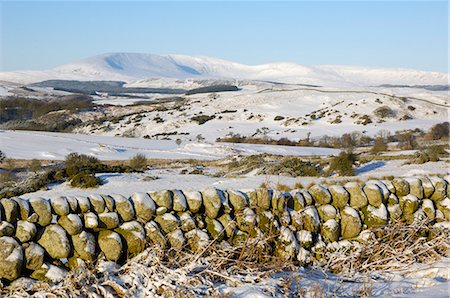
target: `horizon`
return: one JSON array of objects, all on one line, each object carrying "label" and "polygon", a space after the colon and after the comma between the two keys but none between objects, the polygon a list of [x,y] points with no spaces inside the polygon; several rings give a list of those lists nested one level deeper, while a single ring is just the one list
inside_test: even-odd
[{"label": "horizon", "polygon": [[448,73],[448,5],[446,1],[412,2],[284,2],[280,3],[262,2],[44,2],[1,2],[1,38],[0,71],[45,70],[94,56],[110,53],[140,53],[160,55],[180,55],[212,57],[248,65],[255,65],[284,62],[305,65],[328,65],[359,66],[371,68],[399,68]]}]

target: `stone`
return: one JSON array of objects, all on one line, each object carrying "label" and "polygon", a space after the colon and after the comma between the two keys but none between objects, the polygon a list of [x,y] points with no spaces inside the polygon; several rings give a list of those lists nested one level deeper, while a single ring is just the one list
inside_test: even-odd
[{"label": "stone", "polygon": [[[25,220],[27,220],[31,214],[31,207],[28,200],[16,197],[15,198],[11,198],[18,204],[19,208],[19,211],[20,219]],[[0,213],[0,217],[1,219],[1,215]]]},{"label": "stone", "polygon": [[304,229],[305,229],[311,232],[319,232],[320,228],[320,218],[316,208],[312,206],[307,206],[302,212],[302,220]]},{"label": "stone", "polygon": [[81,233],[83,229],[83,224],[81,219],[79,215],[75,214],[67,214],[69,215],[62,216],[59,218],[58,223],[61,227],[63,227],[69,235],[75,235]]},{"label": "stone", "polygon": [[146,193],[133,193],[131,197],[131,200],[133,204],[135,210],[137,222],[138,221],[142,223],[146,223],[148,222],[155,216],[156,212],[156,205],[152,198]]},{"label": "stone", "polygon": [[196,252],[197,251],[203,251],[209,245],[210,241],[209,235],[205,232],[199,229],[195,229],[186,233],[185,236],[190,247],[192,251]]},{"label": "stone", "polygon": [[4,219],[8,222],[12,224],[15,224],[20,214],[19,206],[17,202],[11,199],[5,198],[4,198],[0,200],[0,205],[4,208],[2,208]]},{"label": "stone", "polygon": [[421,181],[424,193],[424,198],[430,198],[434,191],[434,186],[430,179],[428,177],[424,176],[419,178]]},{"label": "stone", "polygon": [[349,182],[344,185],[345,189],[349,192],[350,196],[350,200],[349,205],[353,208],[360,209],[368,205],[368,200],[365,194],[360,186],[357,182]]},{"label": "stone", "polygon": [[57,215],[62,216],[66,215],[70,213],[70,207],[68,202],[66,198],[61,196],[59,197],[51,198],[50,200],[51,206],[53,210]]},{"label": "stone", "polygon": [[38,216],[37,222],[39,225],[44,227],[48,225],[52,222],[53,217],[51,211],[51,206],[47,199],[40,198],[31,198],[29,201],[31,206],[33,210]]},{"label": "stone", "polygon": [[278,191],[279,190],[275,190],[273,191],[272,200],[272,210],[276,212],[281,211],[283,211],[285,203],[285,199],[286,199],[284,192]]},{"label": "stone", "polygon": [[395,194],[399,197],[408,195],[410,192],[410,188],[408,183],[405,179],[401,178],[396,178],[392,180],[392,184],[394,185],[395,189]]},{"label": "stone", "polygon": [[161,248],[165,248],[167,245],[167,240],[163,233],[162,233],[160,228],[156,222],[152,221],[149,222],[145,224],[146,239],[152,243],[161,247]]},{"label": "stone", "polygon": [[50,283],[56,283],[61,281],[64,280],[68,272],[65,268],[51,264],[47,263],[44,263],[40,268],[32,272],[30,276],[31,277],[38,280]]},{"label": "stone", "polygon": [[15,235],[18,240],[22,243],[25,243],[31,241],[35,236],[37,232],[37,230],[36,226],[32,223],[26,221],[20,220],[17,223],[16,231]]},{"label": "stone", "polygon": [[364,223],[370,228],[374,227],[378,227],[386,225],[388,222],[388,212],[385,206],[385,205],[382,204],[377,207],[370,205],[369,205],[362,209],[363,215],[364,213]]},{"label": "stone", "polygon": [[91,212],[88,212],[84,214],[84,226],[88,229],[94,229],[98,227],[99,223],[98,217],[95,213]]},{"label": "stone", "polygon": [[388,198],[388,200],[387,204],[390,205],[395,205],[399,203],[399,200],[397,196],[393,193],[391,193]]},{"label": "stone", "polygon": [[264,211],[258,212],[256,216],[258,227],[262,232],[266,234],[272,232],[270,231],[274,231],[273,228],[274,217],[272,212],[266,210]]},{"label": "stone", "polygon": [[339,240],[340,234],[340,226],[338,222],[334,219],[328,219],[321,227],[321,234],[325,242],[334,242]]},{"label": "stone", "polygon": [[405,178],[405,179],[408,183],[410,187],[410,194],[415,196],[420,200],[424,198],[424,191],[421,180],[419,178],[407,177],[409,178]]},{"label": "stone", "polygon": [[186,240],[183,233],[180,229],[175,230],[167,234],[167,238],[172,248],[178,251],[181,251],[183,248],[185,244]]},{"label": "stone", "polygon": [[400,205],[403,214],[412,214],[416,212],[419,206],[418,198],[416,196],[409,194],[409,195],[401,197],[400,200]]},{"label": "stone", "polygon": [[0,239],[0,277],[11,281],[16,279],[20,276],[24,259],[23,249],[17,241],[13,238],[6,236],[2,236]]},{"label": "stone", "polygon": [[345,207],[341,213],[341,234],[344,240],[345,239],[350,239],[354,238],[358,236],[362,229],[362,224],[361,219],[359,214],[354,208],[350,207]]},{"label": "stone", "polygon": [[159,207],[164,207],[168,209],[166,210],[172,210],[173,206],[173,197],[172,192],[171,192],[167,190],[163,190],[165,191],[154,192],[150,192],[149,194],[150,196],[154,201],[157,205]]},{"label": "stone", "polygon": [[38,244],[33,242],[23,243],[24,252],[25,268],[29,270],[37,270],[44,264],[45,250]]},{"label": "stone", "polygon": [[71,254],[72,250],[69,240],[65,231],[62,227],[57,224],[53,224],[46,226],[38,242],[53,259],[60,259],[67,258]]},{"label": "stone", "polygon": [[291,220],[291,225],[297,230],[299,230],[303,229],[303,223],[302,218],[301,211],[291,210],[289,212]]},{"label": "stone", "polygon": [[253,236],[254,236],[256,223],[256,215],[254,211],[250,208],[246,207],[241,213],[236,213],[235,216],[237,224],[237,227],[241,230],[248,233]]},{"label": "stone", "polygon": [[323,205],[331,203],[332,199],[331,195],[327,188],[323,186],[319,185],[316,184],[309,188],[308,191],[311,195],[315,201],[316,205]]},{"label": "stone", "polygon": [[170,213],[164,213],[166,214],[156,216],[154,220],[155,222],[159,224],[159,225],[165,233],[169,233],[179,228],[180,224],[180,220],[174,215]]},{"label": "stone", "polygon": [[130,200],[127,198],[121,195],[112,195],[115,201],[115,210],[119,215],[122,220],[126,222],[134,220],[136,218],[136,214],[133,206]]},{"label": "stone", "polygon": [[306,207],[306,203],[301,191],[297,190],[295,190],[290,192],[293,199],[294,205],[293,209],[296,211],[299,211],[305,208]]},{"label": "stone", "polygon": [[301,246],[297,255],[297,260],[302,264],[309,264],[311,261],[311,255],[310,251],[309,251],[302,247]]},{"label": "stone", "polygon": [[168,209],[165,207],[158,207],[156,210],[156,215],[162,215],[166,213],[167,211],[168,213]]},{"label": "stone", "polygon": [[91,204],[88,198],[84,196],[76,196],[77,201],[80,213],[83,214],[89,212],[91,209]]},{"label": "stone", "polygon": [[306,206],[310,206],[314,204],[314,200],[310,193],[306,190],[303,189],[299,192],[301,192],[305,200]]},{"label": "stone", "polygon": [[436,213],[436,209],[433,202],[429,199],[424,199],[422,203],[422,209],[424,212],[428,220],[433,221],[435,220]]},{"label": "stone", "polygon": [[181,229],[183,232],[187,232],[196,228],[195,220],[192,217],[188,212],[184,212],[179,215],[180,220],[181,224]]},{"label": "stone", "polygon": [[235,222],[229,214],[224,214],[217,219],[220,223],[221,223],[225,230],[226,238],[232,238],[232,237],[237,226],[236,221]]},{"label": "stone", "polygon": [[115,212],[106,212],[98,214],[98,225],[95,229],[114,229],[118,227],[120,223],[119,217],[117,213]]},{"label": "stone", "polygon": [[370,230],[363,230],[360,234],[357,239],[357,241],[364,244],[368,244],[372,242],[372,241],[376,239],[376,236],[374,232]]},{"label": "stone", "polygon": [[101,195],[105,203],[105,211],[103,212],[114,212],[115,209],[116,211],[116,205],[115,201],[113,197],[108,195]]},{"label": "stone", "polygon": [[443,213],[445,220],[450,221],[450,198],[446,197],[446,198],[437,202],[436,205],[437,209]]},{"label": "stone", "polygon": [[332,201],[331,203],[334,207],[338,209],[342,209],[348,205],[350,199],[350,195],[344,187],[339,185],[331,185],[328,189],[332,197]]},{"label": "stone", "polygon": [[102,196],[98,194],[93,194],[88,196],[89,201],[93,209],[94,212],[98,214],[104,212],[105,210],[106,205],[104,200]]},{"label": "stone", "polygon": [[136,221],[129,221],[131,222],[126,222],[114,230],[118,233],[125,239],[124,243],[126,247],[127,255],[129,257],[135,256],[143,251],[145,247],[146,234],[144,229],[140,223]]},{"label": "stone", "polygon": [[233,212],[233,209],[229,201],[228,194],[228,193],[223,191],[219,189],[217,189],[217,192],[221,201],[222,209],[223,212],[229,214]]},{"label": "stone", "polygon": [[387,204],[386,203],[390,194],[391,193],[389,189],[383,181],[379,180],[370,180],[365,183],[367,184],[373,184],[377,185],[380,189],[382,194],[383,199],[382,200],[383,204]]},{"label": "stone", "polygon": [[332,205],[328,204],[324,205],[322,205],[317,208],[320,219],[324,222],[328,221],[328,220],[337,218],[337,212],[336,208]]},{"label": "stone", "polygon": [[218,241],[222,241],[224,238],[225,234],[225,230],[221,223],[217,220],[215,219],[207,218],[205,219],[206,223],[206,228],[208,232],[212,239],[214,239]]},{"label": "stone", "polygon": [[287,227],[288,226],[291,224],[291,220],[290,213],[289,211],[293,209],[287,208],[278,214],[278,217],[280,221],[281,226]]},{"label": "stone", "polygon": [[113,231],[107,230],[101,230],[98,235],[98,242],[100,250],[102,251],[106,259],[109,261],[117,262],[121,258],[123,251],[123,247],[122,240],[119,234]]},{"label": "stone", "polygon": [[282,227],[280,231],[280,234],[278,240],[278,244],[276,250],[276,254],[280,257],[285,260],[289,260],[295,258],[300,248],[299,244],[293,233],[290,229],[286,227]]},{"label": "stone", "polygon": [[173,210],[176,212],[182,212],[186,211],[188,207],[185,195],[184,194],[181,190],[174,190],[172,191],[173,195]]},{"label": "stone", "polygon": [[[249,200],[249,207],[252,208],[259,208],[263,210],[266,210],[266,209],[263,208],[258,206],[258,201],[257,194],[258,190],[256,189],[248,189],[243,191],[245,193]],[[269,190],[262,188],[261,190],[263,194],[264,193]],[[271,199],[267,208],[267,210],[271,207]]]},{"label": "stone", "polygon": [[245,208],[249,206],[249,204],[248,197],[243,193],[239,191],[229,190],[231,191],[228,191],[229,196],[229,200],[235,211],[236,212],[243,211],[244,209]]},{"label": "stone", "polygon": [[69,205],[70,209],[72,213],[78,213],[79,211],[78,205],[78,201],[76,197],[74,196],[68,195],[70,196],[66,196],[66,199]]},{"label": "stone", "polygon": [[367,198],[369,204],[373,206],[378,208],[379,207],[383,204],[384,198],[382,190],[377,184],[373,183],[366,183],[363,188],[363,190]]},{"label": "stone", "polygon": [[206,216],[213,219],[218,217],[220,212],[222,209],[222,201],[218,193],[218,190],[213,188],[212,188],[205,190],[202,194],[205,211]]},{"label": "stone", "polygon": [[311,232],[307,230],[299,230],[296,235],[299,242],[299,245],[304,248],[309,249],[313,244],[313,237],[312,232]]},{"label": "stone", "polygon": [[262,210],[269,210],[270,208],[273,195],[273,191],[271,190],[260,188],[255,190],[256,200],[256,207],[260,208]]},{"label": "stone", "polygon": [[447,182],[443,179],[439,177],[435,176],[428,177],[432,183],[434,187],[434,191],[430,198],[432,201],[437,202],[442,200],[446,197],[447,187]]},{"label": "stone", "polygon": [[15,227],[10,223],[6,221],[2,221],[1,223],[0,221],[0,237],[5,236],[14,236],[15,232]]},{"label": "stone", "polygon": [[387,210],[388,208],[390,222],[392,223],[396,223],[399,219],[400,220],[403,214],[400,204],[391,204],[393,205],[388,205]]},{"label": "stone", "polygon": [[201,210],[203,205],[203,201],[201,192],[197,191],[183,191],[184,195],[185,195],[189,210],[193,213],[197,213]]},{"label": "stone", "polygon": [[387,188],[389,192],[395,194],[396,190],[395,186],[394,185],[391,180],[380,180],[380,182],[382,182]]},{"label": "stone", "polygon": [[237,246],[241,246],[245,244],[248,240],[249,236],[248,233],[245,232],[238,229],[237,230],[236,228],[235,233],[232,239],[232,245]]},{"label": "stone", "polygon": [[72,240],[74,248],[79,257],[80,258],[87,261],[93,261],[97,258],[96,251],[96,241],[95,236],[91,233],[84,231],[79,234],[75,235],[72,236]]}]

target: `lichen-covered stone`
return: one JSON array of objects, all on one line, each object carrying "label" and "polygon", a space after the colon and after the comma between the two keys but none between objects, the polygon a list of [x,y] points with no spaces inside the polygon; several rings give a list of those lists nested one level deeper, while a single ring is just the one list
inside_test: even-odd
[{"label": "lichen-covered stone", "polygon": [[46,226],[50,224],[52,221],[53,217],[51,211],[51,206],[47,199],[40,198],[31,198],[29,201],[31,206],[33,210],[38,216],[37,223],[42,226]]},{"label": "lichen-covered stone", "polygon": [[273,191],[268,189],[260,188],[255,190],[256,198],[256,207],[260,208],[262,210],[269,210],[271,206],[271,203],[273,195]]},{"label": "lichen-covered stone", "polygon": [[399,203],[399,199],[398,198],[395,194],[391,193],[388,198],[387,204],[390,205],[395,205]]},{"label": "lichen-covered stone", "polygon": [[[20,219],[25,220],[27,220],[31,214],[31,207],[28,200],[16,197],[15,198],[11,198],[17,203],[19,207],[19,211]],[[1,217],[1,210],[0,212],[0,219]]]},{"label": "lichen-covered stone", "polygon": [[108,195],[101,195],[105,203],[105,208],[104,212],[113,212],[115,209],[115,201],[113,197]]},{"label": "lichen-covered stone", "polygon": [[181,224],[181,229],[183,232],[187,232],[196,228],[195,220],[192,217],[188,212],[184,212],[179,216]]},{"label": "lichen-covered stone", "polygon": [[70,209],[72,213],[78,213],[79,211],[78,205],[78,201],[76,197],[71,195],[67,196],[66,195],[66,199],[69,205]]},{"label": "lichen-covered stone", "polygon": [[43,265],[45,256],[45,250],[38,244],[33,242],[23,243],[24,254],[25,268],[31,270],[37,270]]},{"label": "lichen-covered stone", "polygon": [[303,229],[303,223],[302,218],[301,211],[291,210],[289,210],[289,214],[291,219],[291,224],[296,230],[300,230]]},{"label": "lichen-covered stone", "polygon": [[348,205],[350,199],[350,195],[344,187],[339,185],[331,185],[328,189],[330,193],[332,196],[332,201],[331,203],[334,207],[338,209],[342,209],[346,206]]},{"label": "lichen-covered stone", "polygon": [[237,223],[237,225],[239,229],[250,234],[254,237],[256,223],[257,223],[256,213],[250,208],[246,207],[241,213],[237,213],[235,214]]},{"label": "lichen-covered stone", "polygon": [[180,225],[180,220],[174,215],[170,213],[164,213],[166,214],[155,216],[157,217],[153,220],[160,225],[162,229],[165,233],[169,233],[177,229]]},{"label": "lichen-covered stone", "polygon": [[24,259],[23,249],[17,241],[13,238],[6,236],[2,236],[4,237],[0,237],[0,277],[11,281],[16,279],[20,276]]},{"label": "lichen-covered stone", "polygon": [[193,213],[197,213],[201,210],[203,205],[203,201],[201,192],[197,191],[183,191],[184,195],[185,195],[189,210]]},{"label": "lichen-covered stone", "polygon": [[288,211],[293,210],[289,208],[285,208],[283,211],[278,214],[278,217],[280,221],[281,226],[287,227],[287,226],[291,225],[291,221],[290,212]]},{"label": "lichen-covered stone", "polygon": [[156,212],[156,205],[152,198],[146,193],[133,193],[131,197],[131,200],[133,204],[136,215],[136,219],[140,222],[145,223],[151,220],[154,216]]},{"label": "lichen-covered stone", "polygon": [[327,188],[323,186],[319,185],[316,184],[308,189],[309,194],[310,193],[314,200],[317,205],[323,205],[331,203],[332,199],[331,195]]},{"label": "lichen-covered stone", "polygon": [[405,179],[401,178],[396,178],[392,180],[392,184],[394,185],[395,189],[395,194],[399,197],[408,195],[410,192],[410,188],[408,183]]},{"label": "lichen-covered stone", "polygon": [[403,214],[412,214],[416,212],[419,206],[419,202],[417,197],[411,194],[406,196],[400,197],[400,206],[402,210]]},{"label": "lichen-covered stone", "polygon": [[213,219],[218,217],[220,212],[222,208],[221,199],[219,196],[218,191],[219,190],[211,188],[206,190],[202,193],[203,201],[205,209],[206,216]]},{"label": "lichen-covered stone", "polygon": [[91,204],[88,198],[84,196],[76,196],[80,213],[83,214],[89,212],[91,209]]},{"label": "lichen-covered stone", "polygon": [[358,212],[353,208],[349,207],[346,207],[342,210],[341,215],[341,234],[344,240],[345,239],[350,239],[354,238],[358,236],[362,229],[362,224],[361,219]]},{"label": "lichen-covered stone", "polygon": [[285,193],[277,190],[274,190],[272,198],[272,210],[276,212],[281,211],[283,211],[285,204],[286,196],[285,198]]},{"label": "lichen-covered stone", "polygon": [[[229,197],[228,193],[222,190],[218,189],[217,188],[217,192],[221,201],[222,209],[223,212],[227,214],[231,214],[233,211],[233,209],[229,201]],[[220,217],[220,214],[219,215]]]},{"label": "lichen-covered stone", "polygon": [[435,176],[428,177],[431,181],[434,187],[434,191],[430,198],[432,200],[435,202],[437,202],[442,200],[445,198],[447,189],[447,182],[443,179],[439,177]]},{"label": "lichen-covered stone", "polygon": [[436,213],[435,207],[433,201],[432,201],[429,199],[424,199],[422,203],[422,209],[424,212],[428,220],[432,221],[435,219]]},{"label": "lichen-covered stone", "polygon": [[123,251],[123,247],[122,240],[119,234],[113,231],[107,230],[101,230],[98,235],[98,241],[99,247],[105,256],[106,259],[110,261],[117,262],[121,258]]},{"label": "lichen-covered stone", "polygon": [[71,245],[69,240],[65,231],[62,227],[57,224],[52,224],[47,226],[46,226],[38,242],[52,258],[57,259],[62,259],[68,257],[72,251]]},{"label": "lichen-covered stone", "polygon": [[168,239],[170,244],[173,249],[180,251],[182,250],[186,242],[183,232],[179,229],[176,230],[171,232],[167,234],[167,239]]},{"label": "lichen-covered stone", "polygon": [[334,242],[339,240],[340,234],[340,226],[338,222],[334,219],[328,219],[321,227],[321,234],[325,242]]},{"label": "lichen-covered stone", "polygon": [[443,213],[445,220],[449,221],[450,219],[450,198],[446,197],[446,198],[437,202],[436,205],[437,209]]},{"label": "lichen-covered stone", "polygon": [[79,257],[80,258],[87,261],[94,261],[96,258],[96,241],[95,236],[91,233],[84,231],[79,234],[75,235],[72,236],[72,240],[74,247],[75,250]]},{"label": "lichen-covered stone", "polygon": [[15,237],[22,243],[28,242],[32,240],[35,236],[37,232],[37,230],[36,226],[32,223],[26,221],[20,220],[17,223],[16,232]]},{"label": "lichen-covered stone", "polygon": [[300,192],[301,192],[305,200],[306,206],[310,206],[315,204],[313,203],[315,203],[313,198],[310,193],[306,190],[302,189]]},{"label": "lichen-covered stone", "polygon": [[173,210],[177,212],[183,212],[187,210],[188,208],[187,202],[186,198],[184,194],[181,190],[174,190],[172,191],[173,195]]},{"label": "lichen-covered stone", "polygon": [[212,239],[217,239],[217,241],[220,241],[224,239],[225,235],[225,230],[223,226],[218,220],[209,218],[206,218],[205,220],[206,224],[206,228],[208,232]]},{"label": "lichen-covered stone", "polygon": [[205,232],[199,229],[195,229],[186,233],[185,236],[190,247],[192,251],[202,251],[209,245],[210,241],[209,235]]},{"label": "lichen-covered stone", "polygon": [[14,224],[16,223],[19,216],[20,215],[19,206],[17,202],[11,199],[4,198],[0,200],[0,204],[2,208],[4,219],[10,223]]},{"label": "lichen-covered stone", "polygon": [[319,215],[320,219],[324,222],[329,220],[331,219],[335,219],[337,216],[337,212],[336,208],[332,205],[328,204],[320,206],[317,208]]},{"label": "lichen-covered stone", "polygon": [[83,224],[81,218],[76,214],[69,214],[65,216],[61,216],[58,221],[59,225],[64,228],[69,235],[75,235],[81,233],[83,228]]},{"label": "lichen-covered stone", "polygon": [[229,214],[224,214],[218,218],[217,219],[222,225],[224,227],[226,235],[226,238],[231,238],[234,234],[237,224],[236,223]]},{"label": "lichen-covered stone", "polygon": [[289,193],[291,194],[293,201],[293,208],[295,211],[299,211],[306,207],[306,203],[304,198],[303,195],[300,190],[294,190]]},{"label": "lichen-covered stone", "polygon": [[364,222],[369,228],[373,227],[377,227],[386,225],[388,221],[388,212],[385,206],[385,205],[382,204],[378,206],[378,207],[370,205],[366,206],[362,211],[364,215]]},{"label": "lichen-covered stone", "polygon": [[118,227],[120,223],[119,217],[117,213],[115,212],[106,212],[98,214],[98,224],[97,229],[114,229]]},{"label": "lichen-covered stone", "polygon": [[266,211],[261,211],[257,213],[257,220],[258,228],[264,233],[268,233],[272,230],[273,231],[272,227],[273,227],[272,223],[274,222],[273,213],[269,211],[265,210]]},{"label": "lichen-covered stone", "polygon": [[66,215],[70,213],[70,207],[68,202],[66,198],[61,196],[53,198],[50,199],[51,206],[53,210],[57,215],[62,216]]},{"label": "lichen-covered stone", "polygon": [[357,182],[349,182],[344,185],[345,189],[349,192],[350,196],[350,207],[359,209],[364,207],[367,206],[368,202],[367,198],[365,194],[360,186]]},{"label": "lichen-covered stone", "polygon": [[167,240],[163,233],[162,233],[160,228],[158,224],[153,221],[149,222],[145,224],[146,239],[152,243],[157,245],[161,247],[161,248],[165,248],[167,244]]},{"label": "lichen-covered stone", "polygon": [[313,244],[313,236],[311,232],[306,230],[299,230],[296,235],[298,242],[299,240],[299,245],[304,248],[309,249]]},{"label": "lichen-covered stone", "polygon": [[165,207],[158,207],[156,210],[156,215],[162,215],[168,212],[168,209]]},{"label": "lichen-covered stone", "polygon": [[235,211],[241,211],[245,208],[249,206],[248,197],[243,193],[239,191],[235,191],[232,190],[228,191],[229,197],[229,199]]},{"label": "lichen-covered stone", "polygon": [[316,208],[313,206],[307,206],[302,212],[302,220],[304,229],[305,229],[311,232],[318,232],[320,229],[320,218]]},{"label": "lichen-covered stone", "polygon": [[104,200],[102,196],[98,194],[93,194],[89,196],[88,197],[89,201],[94,211],[98,214],[104,212],[105,210],[106,205]]},{"label": "lichen-covered stone", "polygon": [[401,218],[403,214],[400,204],[391,204],[393,205],[388,205],[389,218],[391,223],[394,223],[401,219]]},{"label": "lichen-covered stone", "polygon": [[98,216],[94,213],[92,212],[88,212],[84,214],[84,226],[89,229],[94,229],[98,227],[99,223]]},{"label": "lichen-covered stone", "polygon": [[115,210],[123,221],[131,221],[135,219],[136,217],[135,211],[133,206],[130,200],[127,198],[121,195],[112,195],[115,201]]},{"label": "lichen-covered stone", "polygon": [[373,183],[366,183],[363,188],[363,190],[367,198],[369,204],[373,206],[378,207],[383,204],[384,198],[382,191],[382,190],[377,184]]},{"label": "lichen-covered stone", "polygon": [[365,244],[367,244],[374,240],[375,240],[376,236],[374,232],[370,230],[363,230],[360,234],[357,239],[358,242]]},{"label": "lichen-covered stone", "polygon": [[0,237],[5,236],[13,236],[15,233],[15,227],[10,223],[6,221],[2,221],[1,223],[0,221]]},{"label": "lichen-covered stone", "polygon": [[280,234],[278,239],[278,243],[276,251],[277,255],[282,258],[286,260],[294,259],[296,256],[300,248],[299,244],[294,234],[290,229],[286,227],[282,227],[280,231]]},{"label": "lichen-covered stone", "polygon": [[424,198],[430,198],[434,191],[434,186],[430,179],[428,177],[424,176],[419,178],[421,181],[424,193]]},{"label": "lichen-covered stone", "polygon": [[62,281],[66,276],[67,275],[67,271],[65,268],[48,263],[44,263],[40,268],[32,272],[30,276],[31,277],[38,280],[50,283],[54,283]]},{"label": "lichen-covered stone", "polygon": [[424,191],[421,180],[417,178],[409,177],[404,179],[408,182],[408,183],[410,187],[410,194],[415,196],[419,199],[423,199],[424,197]]},{"label": "lichen-covered stone", "polygon": [[394,193],[395,195],[396,190],[394,184],[393,186],[392,180],[380,180],[380,182],[381,182],[386,186],[390,193]]},{"label": "lichen-covered stone", "polygon": [[173,196],[172,192],[168,190],[164,190],[164,191],[155,192],[151,192],[149,193],[150,197],[154,200],[158,207],[164,207],[168,209],[166,210],[173,210]]},{"label": "lichen-covered stone", "polygon": [[245,232],[238,229],[237,230],[236,228],[235,233],[232,239],[232,244],[235,246],[241,246],[245,244],[249,237],[248,233]]},{"label": "lichen-covered stone", "polygon": [[124,223],[115,230],[118,233],[124,238],[125,242],[126,249],[129,257],[135,256],[144,250],[146,237],[145,231],[141,224],[136,221],[131,221]]}]

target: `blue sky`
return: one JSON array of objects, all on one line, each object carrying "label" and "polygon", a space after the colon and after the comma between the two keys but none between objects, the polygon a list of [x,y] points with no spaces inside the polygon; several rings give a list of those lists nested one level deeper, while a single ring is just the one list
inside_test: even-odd
[{"label": "blue sky", "polygon": [[0,70],[45,69],[101,53],[114,52],[137,52],[163,54],[207,55],[249,64],[255,64],[284,61],[310,65],[319,64],[340,64],[387,67],[399,67],[448,72],[448,2],[409,2],[405,1],[397,2],[253,2],[128,2],[122,1],[106,2],[34,2],[1,1],[1,37]]}]

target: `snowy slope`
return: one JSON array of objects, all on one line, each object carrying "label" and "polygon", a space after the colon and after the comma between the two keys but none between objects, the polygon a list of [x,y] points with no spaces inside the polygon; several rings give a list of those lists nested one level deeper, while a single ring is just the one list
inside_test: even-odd
[{"label": "snowy slope", "polygon": [[291,63],[274,63],[250,66],[215,58],[200,56],[174,55],[161,55],[130,53],[112,53],[99,55],[44,71],[21,71],[0,73],[0,80],[23,83],[29,83],[52,79],[101,80],[123,80],[129,82],[151,78],[175,78],[179,79],[192,78],[217,78],[263,80],[288,83],[307,84],[326,86],[370,86],[384,84],[403,84],[412,85],[419,84],[426,85],[449,84],[449,74],[403,69],[368,68],[352,66],[307,66]]}]

